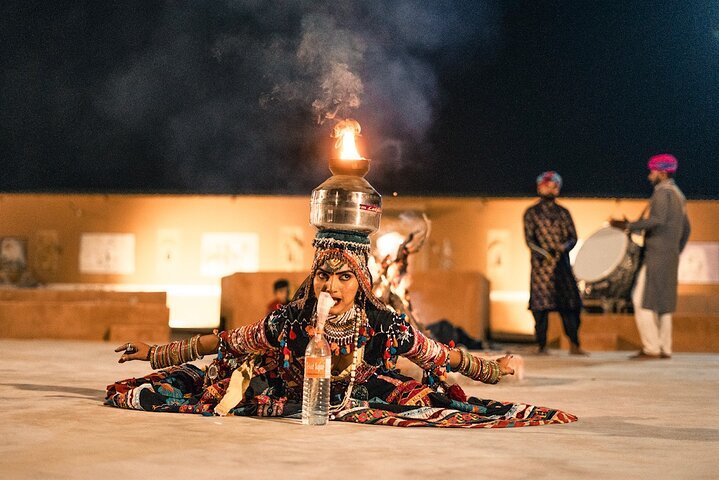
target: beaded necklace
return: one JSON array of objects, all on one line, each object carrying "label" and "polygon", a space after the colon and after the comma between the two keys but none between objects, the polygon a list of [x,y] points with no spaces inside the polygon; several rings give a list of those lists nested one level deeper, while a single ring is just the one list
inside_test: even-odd
[{"label": "beaded necklace", "polygon": [[352,342],[356,323],[356,318],[359,314],[357,306],[338,316],[330,316],[325,324],[324,333],[326,338],[329,343],[335,343],[340,347],[348,345]]},{"label": "beaded necklace", "polygon": [[360,323],[366,323],[366,318],[364,310],[360,310],[355,304],[354,312],[355,310],[357,315],[353,315],[353,340],[352,345],[354,346],[353,351],[353,357],[350,372],[350,378],[347,389],[341,403],[336,405],[330,405],[329,411],[332,417],[338,412],[346,408],[350,400],[355,381],[357,367],[360,349],[358,344],[360,327]]}]

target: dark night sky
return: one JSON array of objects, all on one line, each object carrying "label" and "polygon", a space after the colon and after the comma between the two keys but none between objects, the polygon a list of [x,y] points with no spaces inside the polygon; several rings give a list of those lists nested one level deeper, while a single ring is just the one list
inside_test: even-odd
[{"label": "dark night sky", "polygon": [[534,177],[544,169],[557,169],[565,179],[565,196],[647,196],[646,159],[665,150],[680,158],[677,180],[689,198],[719,198],[719,4],[715,1],[510,1],[478,2],[376,0],[371,2],[267,1],[153,1],[58,2],[5,0],[0,7],[0,162],[0,191],[229,193],[307,194],[326,177],[332,120],[316,121],[325,112],[339,108],[339,115],[355,117],[362,124],[365,154],[374,160],[368,179],[383,194],[531,196]]}]

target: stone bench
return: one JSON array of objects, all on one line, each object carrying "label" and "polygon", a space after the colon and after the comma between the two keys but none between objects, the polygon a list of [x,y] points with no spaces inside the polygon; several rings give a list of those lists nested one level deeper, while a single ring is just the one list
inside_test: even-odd
[{"label": "stone bench", "polygon": [[105,340],[115,342],[131,340],[143,340],[155,342],[167,342],[169,338],[169,313],[164,292],[121,292],[89,290],[9,289],[1,289],[0,294],[0,338],[30,339],[35,338],[88,340]]},{"label": "stone bench", "polygon": [[[580,339],[583,348],[589,351],[641,350],[641,344],[634,317],[630,314],[592,314],[583,312],[581,316]],[[676,313],[673,317],[673,351],[678,352],[719,352],[719,314],[683,313]],[[561,319],[558,313],[552,312],[549,317],[548,333],[547,338],[549,347],[567,350],[569,346],[569,342],[563,331]]]}]

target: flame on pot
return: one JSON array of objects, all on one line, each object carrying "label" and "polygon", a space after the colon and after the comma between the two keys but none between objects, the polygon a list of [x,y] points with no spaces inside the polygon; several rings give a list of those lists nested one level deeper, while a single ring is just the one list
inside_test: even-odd
[{"label": "flame on pot", "polygon": [[344,160],[357,160],[365,158],[358,153],[356,142],[356,138],[360,133],[361,129],[360,125],[356,120],[350,119],[346,119],[337,123],[333,129],[332,137],[337,138],[335,145],[335,149],[339,150],[338,154],[338,158]]}]

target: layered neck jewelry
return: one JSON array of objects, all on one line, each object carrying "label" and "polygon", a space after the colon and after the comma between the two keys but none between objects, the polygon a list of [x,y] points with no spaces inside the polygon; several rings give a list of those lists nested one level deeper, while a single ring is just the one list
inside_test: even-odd
[{"label": "layered neck jewelry", "polygon": [[[336,405],[330,405],[330,414],[332,415],[346,408],[350,400],[355,381],[357,367],[361,359],[359,353],[363,349],[359,348],[360,334],[360,327],[364,331],[364,326],[367,321],[364,311],[355,304],[352,308],[340,315],[329,316],[325,324],[324,331],[324,335],[333,351],[339,354],[352,352],[353,356],[350,368],[350,376],[347,388],[342,401]],[[312,317],[313,324],[316,324],[316,310]],[[362,338],[366,341],[366,337],[362,334]]]},{"label": "layered neck jewelry", "polygon": [[358,340],[359,341],[360,324],[366,323],[365,313],[355,305],[355,308],[351,310],[357,313],[352,316],[353,322],[351,323],[353,332],[352,336],[353,356],[350,371],[350,378],[342,402],[336,405],[331,405],[329,410],[332,417],[336,413],[346,408],[350,401],[352,392],[355,382],[357,367],[359,363],[359,352],[363,349],[359,348]]},{"label": "layered neck jewelry", "polygon": [[355,332],[358,328],[359,322],[356,320],[361,317],[358,307],[356,306],[337,316],[329,316],[325,324],[324,333],[328,343],[336,345],[341,348],[349,345],[356,346],[356,339],[352,342]]}]

